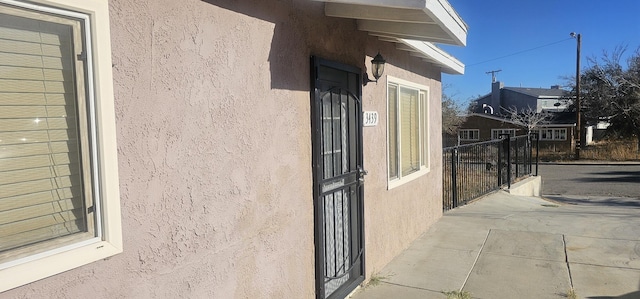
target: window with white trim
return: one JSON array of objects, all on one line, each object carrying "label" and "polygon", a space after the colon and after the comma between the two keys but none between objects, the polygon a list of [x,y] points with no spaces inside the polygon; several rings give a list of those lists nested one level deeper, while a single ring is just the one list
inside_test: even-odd
[{"label": "window with white trim", "polygon": [[[0,0],[0,292],[122,252],[119,199],[115,142],[115,121],[113,105],[108,15],[108,5],[97,0],[88,0],[77,9],[92,13],[84,14],[23,1]],[[46,3],[70,7],[66,0],[53,0]],[[95,89],[95,80],[100,84],[100,93]],[[94,55],[94,48],[99,48],[101,55]],[[91,31],[91,26],[101,26]]]},{"label": "window with white trim", "polygon": [[461,141],[478,141],[479,139],[479,129],[461,129],[459,132],[459,137]]},{"label": "window with white trim", "polygon": [[427,172],[429,167],[428,150],[428,88],[423,86],[388,76],[387,88],[388,106],[387,122],[388,136],[388,176],[390,188],[411,180],[422,175]]},{"label": "window with white trim", "polygon": [[539,132],[539,136],[540,140],[553,141],[560,141],[567,140],[567,129],[565,128],[554,128],[550,129],[540,129]]},{"label": "window with white trim", "polygon": [[496,139],[500,139],[504,138],[504,137],[500,135],[506,134],[509,134],[510,137],[515,137],[516,130],[514,129],[492,129],[491,132],[492,140]]}]

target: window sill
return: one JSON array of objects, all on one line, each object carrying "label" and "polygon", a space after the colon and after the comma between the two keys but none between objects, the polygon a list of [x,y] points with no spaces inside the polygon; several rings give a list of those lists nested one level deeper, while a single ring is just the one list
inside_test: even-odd
[{"label": "window sill", "polygon": [[423,166],[421,169],[415,172],[401,178],[388,181],[388,185],[387,190],[390,190],[403,185],[407,183],[417,179],[425,175],[430,172],[429,168]]},{"label": "window sill", "polygon": [[92,239],[84,242],[84,245],[77,247],[78,244],[70,245],[77,248],[65,250],[64,248],[44,253],[1,265],[5,269],[0,269],[0,293],[22,285],[61,273],[114,255],[122,252],[122,244]]}]

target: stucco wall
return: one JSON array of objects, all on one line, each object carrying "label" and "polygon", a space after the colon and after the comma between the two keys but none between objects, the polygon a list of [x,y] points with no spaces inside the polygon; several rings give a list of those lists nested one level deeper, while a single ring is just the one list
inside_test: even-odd
[{"label": "stucco wall", "polygon": [[365,182],[365,237],[367,260],[367,279],[377,272],[421,234],[442,215],[442,173],[441,94],[440,71],[403,52],[394,51],[394,45],[384,45],[381,50],[387,60],[385,74],[429,87],[429,104],[430,172],[415,180],[388,190],[387,173],[387,140],[386,75],[376,84],[369,84],[363,88],[363,109],[379,111],[381,118],[378,127],[364,127],[365,167],[369,172]]},{"label": "stucco wall", "polygon": [[365,204],[367,275],[378,271],[441,216],[440,72],[436,69],[387,43],[356,30],[355,21],[324,17],[322,3],[311,1],[288,1],[167,0],[145,1],[110,0],[113,66],[124,242],[124,253],[0,294],[4,298],[314,298],[314,256],[309,81],[309,55],[315,55],[364,68],[379,49],[387,60],[386,74],[430,87],[430,173],[401,187],[387,190],[386,169],[386,78],[363,88],[363,110],[377,110],[382,117],[379,126],[364,128],[365,168],[369,171],[365,187]]}]

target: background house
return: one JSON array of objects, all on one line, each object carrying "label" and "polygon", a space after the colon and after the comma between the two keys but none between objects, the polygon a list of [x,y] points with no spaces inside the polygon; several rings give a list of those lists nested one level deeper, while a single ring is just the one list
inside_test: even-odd
[{"label": "background house", "polygon": [[546,111],[555,112],[561,112],[566,110],[571,103],[570,99],[567,99],[569,93],[556,85],[549,88],[510,87],[505,87],[502,81],[492,82],[492,92],[474,101],[472,112],[477,113],[499,114],[506,109],[514,109],[521,110],[529,108],[538,112]]},{"label": "background house", "polygon": [[[465,66],[432,43],[466,44],[467,27],[447,1],[399,1],[215,0],[156,1],[95,0],[0,0],[0,174],[0,298],[342,298],[390,261],[442,215],[441,72],[462,74]],[[371,61],[379,52],[387,61],[378,83],[362,84],[364,77],[372,77]]]},{"label": "background house", "polygon": [[[519,136],[527,134],[527,128],[516,123],[507,117],[481,113],[481,114],[474,113],[466,117],[465,122],[460,126],[459,133],[459,139],[461,144],[465,144],[490,140],[499,139],[501,134],[510,134],[510,136]],[[539,145],[541,150],[545,150],[555,152],[570,152],[574,150],[575,143],[573,138],[575,129],[575,118],[573,113],[555,113],[553,117],[537,126],[533,131],[539,133],[540,141]]]},{"label": "background house", "polygon": [[526,135],[528,130],[513,119],[515,111],[520,115],[529,113],[534,114],[543,113],[549,116],[537,125],[535,129],[540,135],[540,149],[549,151],[572,152],[575,147],[575,113],[567,111],[571,103],[568,92],[555,85],[549,88],[506,87],[501,82],[492,82],[492,92],[473,101],[470,115],[466,117],[465,121],[460,127],[458,135],[460,144],[496,139],[502,134],[508,133],[513,136]]}]

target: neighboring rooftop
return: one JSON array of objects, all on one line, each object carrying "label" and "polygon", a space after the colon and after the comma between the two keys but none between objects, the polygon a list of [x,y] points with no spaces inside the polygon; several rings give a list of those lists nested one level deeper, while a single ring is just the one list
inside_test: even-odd
[{"label": "neighboring rooftop", "polygon": [[[568,91],[561,89],[559,85],[555,85],[548,88],[542,88],[520,87],[507,87],[501,86],[500,89],[505,90],[509,90],[515,92],[524,94],[530,96],[541,98],[550,97],[555,98],[567,95]],[[486,97],[491,96],[492,93],[488,93],[478,98],[479,99]],[[501,84],[501,81],[496,83]]]},{"label": "neighboring rooftop", "polygon": [[[562,125],[575,125],[575,112],[551,112],[549,118],[539,124],[544,128],[545,126]],[[466,116],[477,116],[489,119],[491,119],[503,122],[515,124],[512,120],[512,116],[510,115],[493,114],[479,113],[472,113]]]},{"label": "neighboring rooftop", "polygon": [[558,88],[560,87],[556,85],[549,88],[539,88],[517,87],[503,87],[503,89],[509,90],[520,93],[536,97],[560,97],[566,95],[568,92],[565,90]]},{"label": "neighboring rooftop", "polygon": [[570,92],[561,88],[559,85],[554,85],[549,88],[515,87],[505,87],[503,82],[497,81],[491,83],[491,93],[478,98],[474,100],[476,104],[473,112],[494,113],[499,113],[504,109],[516,109],[520,111],[523,109],[534,109],[538,112],[547,111],[559,112],[564,111],[569,108],[571,101],[568,97]]}]

